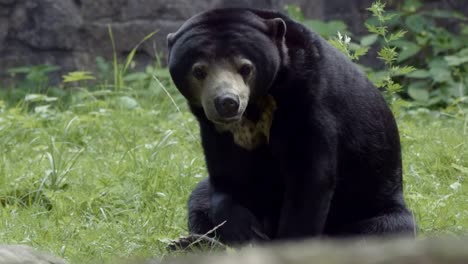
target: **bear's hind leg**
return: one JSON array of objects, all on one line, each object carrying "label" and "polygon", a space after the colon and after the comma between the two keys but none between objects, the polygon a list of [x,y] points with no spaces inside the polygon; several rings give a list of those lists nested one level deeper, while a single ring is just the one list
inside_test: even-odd
[{"label": "bear's hind leg", "polygon": [[416,225],[412,214],[405,208],[401,208],[386,212],[386,213],[348,225],[335,235],[354,236],[374,236],[378,237],[387,236],[407,236],[414,237],[416,234]]},{"label": "bear's hind leg", "polygon": [[211,220],[210,215],[210,185],[208,179],[205,179],[200,182],[197,185],[190,195],[188,202],[188,227],[190,234],[206,235],[208,233],[215,227]]}]

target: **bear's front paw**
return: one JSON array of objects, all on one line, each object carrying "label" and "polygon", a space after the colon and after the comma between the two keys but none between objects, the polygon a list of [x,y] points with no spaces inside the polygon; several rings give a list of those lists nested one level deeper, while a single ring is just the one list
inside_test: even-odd
[{"label": "bear's front paw", "polygon": [[268,236],[264,233],[262,226],[254,215],[247,209],[243,207],[239,206],[235,206],[231,211],[229,215],[222,219],[224,223],[220,226],[216,232],[222,242],[230,245],[235,244],[241,244],[258,241],[266,241],[270,240]]}]

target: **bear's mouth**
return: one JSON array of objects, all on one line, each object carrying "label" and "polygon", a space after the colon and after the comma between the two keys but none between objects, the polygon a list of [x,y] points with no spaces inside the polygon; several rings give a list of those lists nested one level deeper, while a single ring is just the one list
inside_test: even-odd
[{"label": "bear's mouth", "polygon": [[212,122],[216,124],[223,125],[227,125],[236,123],[241,121],[242,119],[242,114],[240,114],[240,115],[232,117],[227,118],[213,119]]},{"label": "bear's mouth", "polygon": [[257,103],[257,109],[259,112],[252,116],[252,113],[246,113],[242,114],[237,122],[225,123],[214,123],[218,132],[229,132],[233,135],[233,139],[236,145],[248,150],[252,150],[263,144],[268,144],[270,139],[270,130],[273,122],[274,114],[277,108],[276,102],[272,96],[268,95]]}]

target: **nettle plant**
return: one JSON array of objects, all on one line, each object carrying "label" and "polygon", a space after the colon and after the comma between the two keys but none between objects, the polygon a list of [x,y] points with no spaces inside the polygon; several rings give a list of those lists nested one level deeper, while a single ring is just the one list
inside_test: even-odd
[{"label": "nettle plant", "polygon": [[[444,10],[424,10],[421,0],[407,0],[394,11],[385,10],[387,4],[380,1],[374,2],[371,7],[367,9],[373,15],[364,23],[370,34],[360,37],[354,36],[347,29],[346,25],[339,21],[319,22],[305,19],[297,6],[286,6],[288,14],[308,26],[327,39],[333,45],[357,63],[362,56],[366,55],[372,46],[378,46],[377,58],[383,62],[384,68],[373,69],[362,66],[370,79],[376,86],[383,89],[385,97],[393,105],[402,105],[400,98],[411,99],[413,106],[434,107],[442,107],[467,103],[468,83],[468,19],[460,13]],[[456,26],[455,33],[444,28],[441,23],[453,22]]]},{"label": "nettle plant", "polygon": [[298,7],[287,6],[288,14],[308,26],[328,40],[330,43],[346,55],[353,61],[357,63],[361,57],[367,54],[372,45],[378,42],[382,43],[378,52],[378,58],[383,61],[385,67],[378,71],[361,66],[373,83],[384,91],[384,95],[389,103],[396,106],[397,102],[402,102],[397,95],[402,89],[402,85],[395,81],[395,77],[408,74],[415,69],[409,66],[400,66],[396,63],[399,53],[396,47],[392,46],[393,42],[400,39],[404,36],[405,32],[400,29],[394,33],[390,33],[387,29],[386,23],[394,18],[395,14],[386,14],[384,9],[386,5],[377,0],[368,10],[372,13],[372,17],[377,23],[370,23],[366,24],[369,34],[362,37],[358,42],[352,41],[352,37],[356,39],[347,29],[346,25],[335,21],[317,23],[312,20],[308,20],[304,19]]},{"label": "nettle plant", "polygon": [[401,66],[397,58],[402,55],[393,43],[402,39],[407,32],[401,29],[390,32],[387,25],[390,20],[394,19],[397,14],[385,13],[385,4],[378,1],[373,3],[371,7],[367,9],[372,13],[371,20],[376,21],[373,23],[368,22],[365,25],[371,34],[362,38],[366,40],[366,38],[380,42],[380,49],[377,54],[379,59],[383,61],[385,67],[380,70],[367,72],[371,81],[379,88],[384,88],[386,99],[391,103],[401,102],[396,95],[402,91],[403,87],[396,79],[397,76],[403,76],[411,73],[416,69],[411,66]]},{"label": "nettle plant", "polygon": [[[467,103],[468,83],[468,18],[462,14],[451,10],[426,10],[422,0],[406,0],[398,7],[398,11],[388,12],[393,17],[387,21],[387,27],[389,31],[406,30],[404,38],[393,40],[391,44],[399,53],[395,59],[395,63],[402,63],[414,66],[416,70],[412,72],[403,74],[399,80],[402,84],[408,97],[414,99],[416,104],[428,107],[441,107],[462,102]],[[369,24],[374,22],[371,17]]]}]

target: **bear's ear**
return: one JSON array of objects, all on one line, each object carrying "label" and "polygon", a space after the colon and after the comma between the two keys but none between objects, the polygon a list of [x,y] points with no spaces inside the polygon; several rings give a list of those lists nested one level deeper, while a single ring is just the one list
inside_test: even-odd
[{"label": "bear's ear", "polygon": [[175,33],[169,33],[167,36],[167,46],[170,48],[173,44],[174,39],[175,35]]},{"label": "bear's ear", "polygon": [[286,25],[286,24],[283,19],[279,18],[274,18],[266,21],[268,26],[269,26],[271,35],[273,38],[281,40],[285,37],[287,28]]}]

